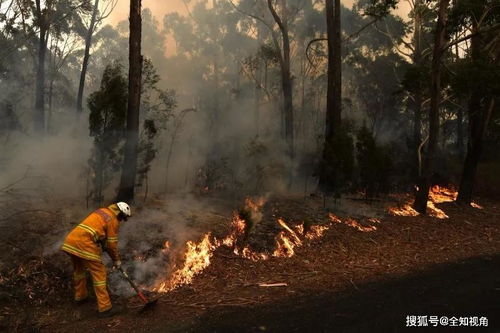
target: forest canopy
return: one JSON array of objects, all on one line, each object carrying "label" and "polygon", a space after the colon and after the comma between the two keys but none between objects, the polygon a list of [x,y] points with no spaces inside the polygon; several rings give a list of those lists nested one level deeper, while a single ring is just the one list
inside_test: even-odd
[{"label": "forest canopy", "polygon": [[[140,17],[141,78],[136,177],[133,186],[136,194],[182,192],[233,194],[320,190],[332,195],[360,191],[368,196],[443,183],[461,185],[461,200],[470,204],[473,188],[490,192],[500,181],[494,170],[500,157],[498,97],[500,88],[499,51],[499,4],[497,0],[409,1],[410,12],[403,17],[397,15],[398,1],[358,0],[349,8],[336,1],[296,0],[284,1],[226,0],[184,1],[188,15],[176,12],[157,18],[149,8],[143,8]],[[55,177],[54,170],[71,170],[71,195],[98,203],[113,198],[123,166],[128,132],[127,107],[130,108],[130,84],[128,76],[129,26],[125,20],[112,27],[106,20],[116,5],[116,0],[70,0],[0,1],[0,129],[4,144],[1,166],[7,178],[28,167],[41,176]],[[47,149],[64,141],[68,163],[51,167],[63,149]],[[34,151],[44,151],[44,157],[32,162],[27,156]],[[54,183],[55,191],[68,191],[68,187]]]}]

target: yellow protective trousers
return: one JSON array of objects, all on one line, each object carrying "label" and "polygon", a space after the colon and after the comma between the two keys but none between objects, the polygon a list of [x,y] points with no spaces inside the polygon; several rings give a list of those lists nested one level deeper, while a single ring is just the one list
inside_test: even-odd
[{"label": "yellow protective trousers", "polygon": [[87,286],[86,269],[90,272],[92,278],[94,290],[96,295],[99,312],[108,311],[112,306],[107,289],[106,280],[106,270],[104,264],[101,262],[88,260],[72,255],[70,255],[73,264],[74,274],[73,278],[74,282],[75,300],[78,301],[87,298]]}]

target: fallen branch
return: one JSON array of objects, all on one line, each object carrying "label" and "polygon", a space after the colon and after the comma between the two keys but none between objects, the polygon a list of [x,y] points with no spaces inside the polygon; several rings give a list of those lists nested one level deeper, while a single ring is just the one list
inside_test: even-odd
[{"label": "fallen branch", "polygon": [[290,276],[307,275],[317,274],[320,272],[318,271],[310,271],[306,272],[290,273],[277,273],[281,276],[283,275]]},{"label": "fallen branch", "polygon": [[[256,304],[261,302],[261,300],[256,300],[240,298],[236,298],[238,299],[232,299],[226,300],[225,304],[221,302],[217,303],[209,303],[197,302],[188,304],[169,301],[165,301],[161,303],[165,303],[173,305],[185,307],[204,308],[214,307],[221,306],[242,306],[252,304]],[[232,300],[237,301],[241,301],[239,302],[231,303]]]},{"label": "fallen branch", "polygon": [[261,287],[285,287],[289,285],[286,283],[259,283],[258,286]]},{"label": "fallen branch", "polygon": [[359,289],[354,282],[352,278],[348,281],[354,286],[354,287],[356,290],[360,290]]}]

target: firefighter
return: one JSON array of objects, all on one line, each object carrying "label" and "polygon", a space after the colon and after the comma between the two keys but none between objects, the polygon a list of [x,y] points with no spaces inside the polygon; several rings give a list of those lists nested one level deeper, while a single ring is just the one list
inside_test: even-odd
[{"label": "firefighter", "polygon": [[131,211],[129,205],[124,202],[118,202],[107,207],[98,209],[89,215],[68,234],[62,246],[61,250],[69,254],[72,261],[74,272],[73,276],[74,284],[74,298],[77,304],[83,303],[87,300],[88,294],[86,283],[86,271],[90,272],[97,301],[99,315],[105,317],[114,315],[120,311],[117,307],[113,307],[111,303],[106,284],[106,270],[101,258],[101,248],[104,248],[111,258],[115,268],[121,268],[121,263],[118,248],[118,234],[120,222],[125,221],[131,216]]}]

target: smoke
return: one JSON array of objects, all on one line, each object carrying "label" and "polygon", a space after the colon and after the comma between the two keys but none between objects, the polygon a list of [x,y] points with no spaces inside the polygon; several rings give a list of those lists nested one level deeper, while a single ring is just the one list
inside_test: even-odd
[{"label": "smoke", "polygon": [[[199,239],[209,231],[214,235],[225,235],[227,230],[231,216],[227,213],[232,211],[232,207],[225,201],[211,200],[200,200],[188,195],[183,197],[170,198],[165,201],[159,201],[147,209],[143,209],[133,213],[133,217],[126,222],[121,223],[119,247],[123,260],[123,266],[130,274],[132,278],[144,287],[152,287],[158,279],[167,279],[177,265],[182,264],[186,241]],[[130,294],[130,286],[119,275],[114,273],[110,275],[113,291],[119,294],[126,295]]]},{"label": "smoke", "polygon": [[[249,194],[306,192],[315,187],[313,175],[321,155],[324,128],[326,83],[323,58],[318,67],[311,67],[304,55],[307,42],[325,32],[319,17],[325,17],[314,5],[308,12],[289,24],[292,37],[292,62],[295,128],[295,158],[291,160],[284,140],[281,81],[280,70],[267,28],[243,16],[221,2],[217,8],[206,6],[206,1],[191,1],[189,15],[172,14],[156,18],[147,10],[143,16],[143,54],[153,62],[159,76],[158,88],[176,90],[177,105],[164,128],[159,126],[155,144],[158,151],[146,180],[137,189],[134,217],[122,225],[119,244],[125,267],[140,284],[150,285],[159,277],[167,277],[182,255],[186,241],[198,239],[207,232],[224,234],[230,212]],[[67,106],[73,104],[81,66],[81,56],[71,55],[58,73],[51,107],[46,109],[48,134],[40,138],[29,132],[33,109],[34,73],[36,69],[20,60],[15,62],[8,79],[0,78],[0,102],[9,101],[21,125],[17,130],[10,130],[1,138],[4,142],[0,166],[0,189],[12,189],[5,206],[12,205],[14,192],[17,207],[46,207],[57,211],[58,226],[44,239],[44,255],[52,255],[58,251],[65,234],[93,209],[86,198],[92,185],[87,162],[90,156],[93,143],[88,134],[88,115],[84,113],[79,121],[75,120],[74,111]],[[126,58],[127,24],[121,24],[125,29],[107,26],[95,35],[85,92],[87,96],[98,88],[103,69],[112,61]],[[349,100],[343,112],[357,125],[371,115],[373,97],[378,90],[365,96],[363,104],[359,95],[361,81],[376,81],[364,73],[367,66],[363,63],[346,65],[360,70],[344,70],[344,99]],[[386,122],[378,130],[379,140],[385,142],[405,131],[405,126],[394,126]],[[375,216],[368,206],[344,202],[339,208],[349,215]],[[113,272],[112,283],[120,293],[127,294],[131,288]],[[104,202],[114,199],[119,170],[112,177]],[[251,211],[253,223],[259,223],[263,214]],[[367,49],[366,45],[349,44],[350,48]],[[382,71],[384,81],[394,84],[386,72]],[[202,198],[197,195],[212,195],[225,199]],[[382,95],[387,96],[392,87],[388,84]],[[315,53],[324,53],[320,42]]]},{"label": "smoke", "polygon": [[357,218],[367,217],[376,218],[383,218],[386,213],[386,202],[368,202],[361,200],[358,198],[352,198],[346,197],[341,200],[334,202],[327,200],[325,204],[326,208],[330,211],[332,211],[341,216],[349,216]]},{"label": "smoke", "polygon": [[0,182],[0,188],[10,188],[20,191],[30,192],[35,195],[37,190],[38,192],[58,198],[75,199],[81,199],[84,192],[86,179],[84,173],[91,146],[91,140],[88,136],[80,135],[72,128],[68,128],[55,135],[40,137],[27,136],[20,132],[13,132],[5,140],[3,148]]}]

